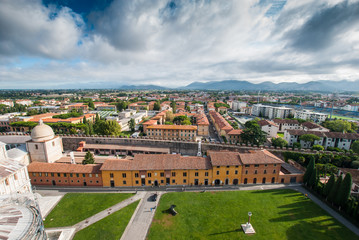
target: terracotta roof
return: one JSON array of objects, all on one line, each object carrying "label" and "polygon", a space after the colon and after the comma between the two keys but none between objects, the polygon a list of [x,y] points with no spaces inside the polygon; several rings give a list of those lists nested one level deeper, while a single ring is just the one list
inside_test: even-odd
[{"label": "terracotta roof", "polygon": [[355,133],[350,133],[332,132],[321,132],[315,131],[297,130],[287,130],[290,135],[295,135],[300,136],[306,134],[311,134],[315,135],[319,137],[335,138],[350,139],[359,139],[359,134]]},{"label": "terracotta roof", "polygon": [[153,125],[157,124],[157,120],[151,119],[153,120],[149,120],[141,124],[144,125]]},{"label": "terracotta roof", "polygon": [[325,132],[314,131],[298,130],[287,130],[287,132],[291,135],[295,135],[300,136],[306,134],[311,134],[315,135],[319,137],[325,137]]},{"label": "terracotta roof", "polygon": [[248,153],[240,153],[240,159],[243,164],[275,164],[279,163],[279,164],[283,163],[283,161],[268,151],[266,150],[261,150],[259,151],[251,151]]},{"label": "terracotta roof", "polygon": [[240,129],[235,129],[231,130],[229,133],[228,131],[228,135],[239,135],[243,133],[244,132]]},{"label": "terracotta roof", "polygon": [[277,124],[298,124],[300,123],[296,120],[288,119],[274,119],[273,122]]},{"label": "terracotta roof", "polygon": [[186,130],[197,130],[197,126],[189,125],[153,125],[146,128],[149,129],[169,129],[178,130],[176,129],[183,130],[181,129]]},{"label": "terracotta roof", "polygon": [[260,120],[259,122],[258,120],[258,124],[261,126],[265,126],[268,125],[277,126],[274,122],[267,120]]},{"label": "terracotta roof", "polygon": [[101,168],[102,171],[125,170],[133,170],[137,171],[142,170],[164,170],[187,169],[210,169],[211,167],[210,163],[208,158],[200,157],[183,157],[178,154],[160,154],[162,155],[154,154],[139,154],[134,156],[134,160],[114,160],[110,159],[105,161]]},{"label": "terracotta roof", "polygon": [[209,125],[209,123],[208,119],[205,114],[201,113],[203,114],[197,114],[193,116],[196,118],[196,124],[199,125]]},{"label": "terracotta roof", "polygon": [[301,126],[303,126],[309,129],[320,128],[324,128],[324,127],[319,125],[315,123],[309,122],[305,122],[301,124],[303,125]]},{"label": "terracotta roof", "polygon": [[226,130],[224,131],[228,132],[234,128],[220,115],[220,113],[214,111],[210,111],[209,114],[211,115],[215,122],[221,130]]},{"label": "terracotta roof", "polygon": [[33,162],[26,168],[28,168],[28,172],[47,172],[52,173],[50,172],[57,173],[101,173],[100,170],[101,164],[89,164],[85,165],[79,164],[56,163]]},{"label": "terracotta roof", "polygon": [[240,161],[239,152],[234,152],[224,151],[218,152],[212,151],[208,151],[208,154],[211,160],[211,164],[214,166],[218,166],[237,165],[242,165]]}]

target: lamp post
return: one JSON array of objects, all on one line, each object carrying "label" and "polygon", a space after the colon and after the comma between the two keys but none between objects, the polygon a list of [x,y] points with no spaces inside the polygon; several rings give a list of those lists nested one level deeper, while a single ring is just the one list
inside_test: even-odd
[{"label": "lamp post", "polygon": [[247,226],[248,228],[251,224],[250,223],[250,221],[252,214],[251,212],[248,212],[248,216],[249,218],[248,219]]}]

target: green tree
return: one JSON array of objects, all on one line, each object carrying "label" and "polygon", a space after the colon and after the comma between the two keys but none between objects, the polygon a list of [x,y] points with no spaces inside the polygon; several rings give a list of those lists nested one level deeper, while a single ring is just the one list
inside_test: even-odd
[{"label": "green tree", "polygon": [[245,123],[245,129],[244,129],[242,134],[241,135],[241,140],[246,143],[250,143],[254,145],[259,145],[263,144],[266,140],[266,134],[265,132],[261,130],[261,128],[256,121],[252,120]]},{"label": "green tree", "polygon": [[293,148],[296,148],[301,149],[301,147],[302,147],[300,142],[297,142],[293,143]]},{"label": "green tree", "polygon": [[132,118],[131,118],[128,123],[129,127],[130,127],[131,131],[135,131],[135,128],[136,124],[134,119]]},{"label": "green tree", "polygon": [[333,175],[332,174],[328,181],[325,185],[323,193],[326,198],[328,198],[328,196],[332,189],[335,183],[335,176]]},{"label": "green tree", "polygon": [[86,123],[84,131],[85,135],[90,135],[90,132],[89,127]]},{"label": "green tree", "polygon": [[314,168],[311,174],[308,184],[311,188],[315,188],[317,185],[317,170],[318,169]]},{"label": "green tree", "polygon": [[118,101],[120,102],[116,103],[116,107],[119,112],[120,110],[120,112],[127,108],[128,105],[127,102],[123,101]]},{"label": "green tree", "polygon": [[83,123],[86,124],[87,122],[85,115],[83,118]]},{"label": "green tree", "polygon": [[191,125],[192,124],[190,120],[188,119],[186,119],[182,121],[181,124],[182,125]]},{"label": "green tree", "polygon": [[176,102],[174,101],[173,102],[172,100],[171,105],[172,110],[175,114],[176,110]]},{"label": "green tree", "polygon": [[180,116],[174,117],[173,122],[176,124],[181,124],[183,121],[188,120],[189,120],[187,116],[186,115],[182,115]]},{"label": "green tree", "polygon": [[272,138],[272,144],[273,146],[282,148],[288,145],[287,141],[281,138]]},{"label": "green tree", "polygon": [[305,134],[301,136],[300,135],[299,139],[305,142],[309,143],[309,148],[314,142],[315,141],[321,140],[319,139],[321,138],[313,134]]},{"label": "green tree", "polygon": [[359,141],[354,141],[356,142],[352,143],[351,149],[356,153],[359,154]]},{"label": "green tree", "polygon": [[352,128],[351,129],[352,124],[347,121],[343,120],[334,120],[332,121],[325,121],[323,124],[323,126],[334,132],[351,132]]},{"label": "green tree", "polygon": [[308,165],[307,166],[306,171],[303,177],[303,183],[307,185],[308,185],[309,182],[312,174],[315,168],[315,161],[312,157]]},{"label": "green tree", "polygon": [[82,160],[82,164],[86,165],[87,164],[93,164],[95,163],[93,154],[89,151],[88,151],[85,156],[83,162]]},{"label": "green tree", "polygon": [[320,145],[313,145],[312,148],[312,150],[323,151],[324,149],[324,147]]},{"label": "green tree", "polygon": [[341,182],[342,182],[342,178],[340,175],[340,178],[339,176],[335,182],[334,186],[331,191],[328,197],[328,200],[333,203],[336,203],[336,197],[340,188]]},{"label": "green tree", "polygon": [[347,203],[348,200],[350,196],[352,184],[352,177],[350,173],[347,173],[345,176],[343,181],[341,185],[340,186],[337,196],[337,203],[339,206],[340,207],[344,207]]},{"label": "green tree", "polygon": [[95,107],[92,99],[90,99],[88,103],[88,107],[92,109],[95,109]]},{"label": "green tree", "polygon": [[160,102],[158,101],[157,100],[154,104],[153,110],[158,111],[161,109]]}]

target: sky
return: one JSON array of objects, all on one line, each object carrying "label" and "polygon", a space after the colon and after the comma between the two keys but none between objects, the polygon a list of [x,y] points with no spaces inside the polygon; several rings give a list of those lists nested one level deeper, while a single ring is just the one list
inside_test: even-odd
[{"label": "sky", "polygon": [[184,86],[196,81],[245,80],[255,83],[266,81],[279,82],[296,82],[301,83],[320,80],[348,80],[353,81],[359,79],[359,0],[231,0],[98,0],[0,0],[0,88],[22,89],[27,88],[110,88],[125,85],[153,84],[168,87]]}]

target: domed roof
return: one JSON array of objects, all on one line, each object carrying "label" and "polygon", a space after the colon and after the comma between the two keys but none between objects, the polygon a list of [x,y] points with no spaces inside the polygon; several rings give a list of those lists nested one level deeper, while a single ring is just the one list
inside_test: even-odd
[{"label": "domed roof", "polygon": [[32,141],[37,142],[43,141],[50,140],[54,138],[54,133],[51,127],[45,124],[44,125],[42,120],[40,120],[38,125],[31,131],[31,135]]}]

